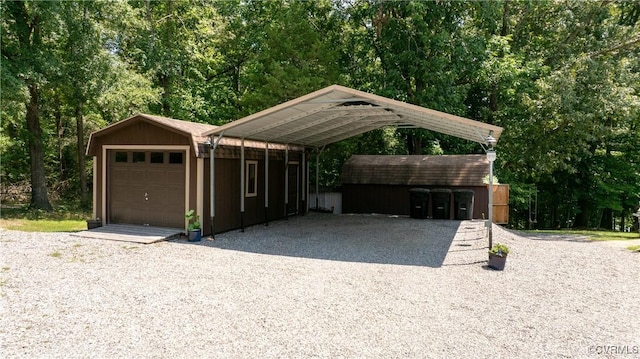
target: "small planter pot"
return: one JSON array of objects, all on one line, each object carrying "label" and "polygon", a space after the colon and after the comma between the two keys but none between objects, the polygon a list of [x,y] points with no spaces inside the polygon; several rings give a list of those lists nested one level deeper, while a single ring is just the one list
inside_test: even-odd
[{"label": "small planter pot", "polygon": [[188,241],[191,242],[196,242],[201,241],[201,229],[198,229],[194,230],[189,230],[188,233]]},{"label": "small planter pot", "polygon": [[489,259],[488,266],[496,270],[503,270],[505,266],[506,262],[507,256],[506,256],[489,255]]}]

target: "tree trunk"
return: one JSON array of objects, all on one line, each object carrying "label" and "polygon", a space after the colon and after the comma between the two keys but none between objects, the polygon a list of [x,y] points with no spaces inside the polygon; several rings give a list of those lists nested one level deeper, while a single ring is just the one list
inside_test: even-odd
[{"label": "tree trunk", "polygon": [[162,115],[168,117],[172,117],[170,102],[171,85],[169,76],[164,74],[160,75],[159,84],[163,91],[162,94]]},{"label": "tree trunk", "polygon": [[78,181],[80,188],[80,197],[81,205],[83,206],[87,205],[87,181],[85,173],[85,164],[84,141],[84,121],[82,108],[82,104],[78,104],[76,108],[77,146],[77,159],[78,167],[77,171],[78,175]]},{"label": "tree trunk", "polygon": [[56,124],[57,141],[58,153],[58,162],[60,179],[64,178],[63,153],[63,145],[64,131],[63,118],[61,108],[61,102],[59,96],[56,96],[54,104],[54,111],[53,111]]},{"label": "tree trunk", "polygon": [[420,137],[411,133],[407,135],[407,148],[409,153],[407,154],[412,155],[421,155],[422,153],[422,142]]},{"label": "tree trunk", "polygon": [[580,198],[578,201],[578,208],[579,212],[576,216],[575,222],[574,224],[574,228],[590,228],[591,210],[591,205],[585,198]]},{"label": "tree trunk", "polygon": [[605,229],[609,229],[614,230],[613,225],[613,211],[609,208],[605,208],[603,211],[600,222],[599,227]]},{"label": "tree trunk", "polygon": [[26,107],[26,116],[27,128],[29,132],[29,153],[30,159],[31,181],[32,192],[31,193],[31,207],[39,209],[49,210],[53,209],[48,199],[44,163],[44,156],[42,138],[42,130],[40,125],[39,110],[39,95],[37,85],[31,84],[28,88],[30,96],[30,100]]}]

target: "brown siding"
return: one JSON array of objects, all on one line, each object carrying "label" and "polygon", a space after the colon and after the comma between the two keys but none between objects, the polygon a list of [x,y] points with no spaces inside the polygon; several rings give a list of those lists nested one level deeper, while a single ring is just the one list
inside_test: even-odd
[{"label": "brown siding", "polygon": [[240,227],[240,168],[240,161],[232,159],[216,159],[215,166],[216,175],[215,187],[216,197],[215,228],[216,232],[223,232]]},{"label": "brown siding", "polygon": [[211,234],[211,223],[210,216],[211,218],[210,205],[210,163],[209,159],[205,159],[203,169],[204,167],[203,194],[203,212],[202,225],[203,235],[207,235]]},{"label": "brown siding", "polygon": [[275,160],[271,159],[269,166],[269,205],[268,218],[270,221],[284,217],[284,176],[285,167],[284,164],[284,159],[280,160]]},{"label": "brown siding", "polygon": [[121,128],[117,131],[107,133],[97,136],[94,140],[98,150],[101,154],[101,146],[106,144],[111,145],[156,145],[160,146],[173,145],[190,145],[191,143],[189,138],[181,134],[170,131],[159,127],[148,122],[140,121],[135,121],[129,125]]},{"label": "brown siding", "polygon": [[[240,190],[244,190],[244,184],[240,185],[240,151],[233,148],[227,148],[218,153],[216,149],[215,167],[216,171],[216,181],[215,185],[216,197],[215,229],[216,233],[241,228],[240,213]],[[265,173],[264,150],[245,149],[245,160],[258,160],[257,179],[257,197],[245,197],[245,211],[242,225],[248,226],[265,223],[265,188],[264,177]],[[284,207],[284,153],[281,151],[269,150],[270,159],[269,170],[269,205],[267,217],[269,221],[280,219],[285,216]],[[206,196],[204,203],[206,216],[210,218],[209,211],[209,160],[205,164],[206,176],[204,192]],[[290,161],[300,160],[301,154],[289,152]],[[203,222],[206,234],[210,232],[209,218]],[[224,156],[233,158],[220,158]]]},{"label": "brown siding", "polygon": [[[436,187],[432,186],[414,186],[392,185],[365,185],[343,184],[342,188],[343,208],[343,213],[374,213],[404,215],[409,215],[410,207],[410,202],[409,189],[418,187],[423,188],[430,188],[469,189],[474,191],[474,202],[473,219],[479,219],[486,218],[488,203],[488,195],[486,186],[470,186],[452,187],[440,186]],[[450,218],[454,217],[453,210],[451,210]],[[454,208],[451,204],[450,208]],[[453,198],[449,200],[452,202]]]}]

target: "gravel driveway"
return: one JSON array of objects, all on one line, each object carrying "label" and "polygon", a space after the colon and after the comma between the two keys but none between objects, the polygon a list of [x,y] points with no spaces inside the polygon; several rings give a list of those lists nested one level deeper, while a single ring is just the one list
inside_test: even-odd
[{"label": "gravel driveway", "polygon": [[600,243],[565,237],[522,237],[496,227],[494,241],[508,244],[512,249],[504,272],[486,269],[486,234],[481,222],[420,220],[382,216],[313,214],[216,236],[216,240],[191,244],[183,240],[144,245],[77,238],[64,234],[29,233],[0,230],[0,357],[193,358],[255,358],[344,357],[348,358],[563,357],[640,357],[640,254]]}]

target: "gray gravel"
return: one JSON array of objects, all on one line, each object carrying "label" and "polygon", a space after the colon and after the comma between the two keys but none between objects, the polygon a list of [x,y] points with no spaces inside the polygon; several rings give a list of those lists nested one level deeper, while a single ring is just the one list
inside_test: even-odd
[{"label": "gray gravel", "polygon": [[[191,244],[183,240],[144,245],[73,237],[66,234],[29,233],[0,230],[0,358],[28,357],[165,358],[213,357],[218,358],[322,357],[373,358],[416,357],[452,358],[457,357],[640,357],[640,254],[601,243],[566,237],[523,237],[496,227],[494,241],[508,244],[512,250],[503,273],[486,268],[486,233],[481,222],[435,221],[381,216],[313,214],[220,235],[215,240]],[[612,350],[631,352],[626,355],[607,355]]]}]

